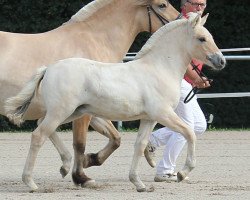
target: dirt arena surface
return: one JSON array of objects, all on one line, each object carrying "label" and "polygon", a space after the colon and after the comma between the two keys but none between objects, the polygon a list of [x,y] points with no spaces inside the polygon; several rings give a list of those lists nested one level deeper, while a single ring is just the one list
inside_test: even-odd
[{"label": "dirt arena surface", "polygon": [[[24,163],[28,152],[30,140],[30,133],[0,133],[0,200],[7,199],[9,200],[14,199],[52,199],[96,199],[100,200],[105,199],[114,199],[118,200],[137,199],[153,200],[160,199],[178,199],[176,200],[189,199],[195,200],[200,199],[243,199],[245,200],[250,199],[250,131],[238,131],[216,132],[210,131],[201,136],[198,140],[196,155],[197,155],[197,167],[191,172],[189,180],[181,183],[158,183],[152,182],[156,171],[149,166],[143,157],[140,166],[140,174],[141,178],[147,186],[154,186],[155,192],[140,193],[136,192],[135,187],[128,181],[128,174],[133,152],[133,145],[137,134],[131,132],[121,133],[122,139],[121,147],[100,167],[94,167],[84,170],[88,175],[96,180],[97,186],[94,188],[83,188],[74,186],[70,173],[62,180],[59,170],[61,163],[60,159],[55,149],[48,139],[39,153],[34,172],[34,179],[40,189],[34,193],[30,193],[27,187],[22,183],[21,178]],[[88,141],[87,152],[95,152],[107,143],[107,139],[95,132],[90,132],[88,136]],[[66,145],[73,155],[72,142],[72,133],[59,133],[59,135],[64,141]],[[186,152],[186,147],[177,161],[178,169],[180,169],[184,163]],[[159,148],[156,153],[156,161],[161,158],[163,148]]]}]

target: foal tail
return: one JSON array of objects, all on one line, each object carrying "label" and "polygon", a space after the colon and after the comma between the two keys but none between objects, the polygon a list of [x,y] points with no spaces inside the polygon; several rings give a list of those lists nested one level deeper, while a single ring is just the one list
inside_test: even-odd
[{"label": "foal tail", "polygon": [[17,95],[13,97],[7,99],[4,106],[6,115],[9,119],[11,121],[18,126],[25,121],[23,117],[29,106],[33,97],[34,97],[37,88],[40,82],[43,78],[46,71],[47,67],[43,66],[44,67],[39,68],[36,73],[31,79]]}]

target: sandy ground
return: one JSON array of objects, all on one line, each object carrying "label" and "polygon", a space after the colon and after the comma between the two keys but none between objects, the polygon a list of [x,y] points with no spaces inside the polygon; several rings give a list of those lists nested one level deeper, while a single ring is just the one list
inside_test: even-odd
[{"label": "sandy ground", "polygon": [[[90,189],[73,186],[74,185],[69,174],[62,180],[59,170],[61,163],[59,156],[51,143],[47,141],[39,153],[34,172],[34,179],[40,189],[34,193],[29,193],[27,187],[21,182],[21,177],[24,164],[29,147],[30,139],[30,133],[0,133],[0,199],[54,199],[117,199],[121,200],[130,199],[192,199],[250,199],[250,131],[231,131],[227,132],[206,132],[198,141],[196,154],[197,156],[197,167],[191,172],[189,180],[181,183],[158,183],[152,182],[156,171],[149,166],[143,157],[140,166],[140,172],[141,178],[147,186],[154,186],[155,192],[138,193],[128,179],[128,174],[132,158],[134,141],[137,134],[131,133],[121,133],[122,137],[122,143],[120,148],[100,167],[93,167],[85,170],[88,175],[97,181],[98,187]],[[107,139],[95,132],[90,132],[88,138],[87,152],[96,152],[107,143]],[[72,144],[72,133],[59,133],[64,142],[73,155]],[[186,146],[178,160],[177,169],[180,169],[184,163],[186,152]],[[158,148],[156,155],[156,161],[161,158],[163,148]]]}]

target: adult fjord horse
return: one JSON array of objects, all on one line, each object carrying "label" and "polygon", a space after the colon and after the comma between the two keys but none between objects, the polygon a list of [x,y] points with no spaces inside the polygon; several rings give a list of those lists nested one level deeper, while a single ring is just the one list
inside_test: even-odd
[{"label": "adult fjord horse", "polygon": [[[165,0],[96,0],[83,8],[78,12],[65,24],[53,30],[39,34],[18,34],[14,33],[0,32],[0,57],[0,114],[4,115],[4,111],[3,104],[6,99],[17,94],[32,75],[38,67],[49,64],[61,59],[72,57],[83,57],[105,62],[120,62],[123,58],[134,40],[137,34],[142,31],[155,31],[162,26],[162,22],[167,22],[176,19],[179,13]],[[75,159],[72,175],[75,184],[82,184],[91,183],[91,179],[84,174],[83,168],[89,167],[93,165],[101,165],[108,157],[120,144],[120,137],[110,121],[94,117],[91,121],[91,125],[93,128],[109,138],[109,142],[105,148],[96,154],[92,154],[84,155],[87,131],[91,116],[86,116],[73,122],[73,140]],[[59,152],[63,163],[60,171],[63,177],[68,173],[70,168],[71,156],[55,132],[49,137]],[[43,112],[38,105],[34,105],[34,109],[30,109],[26,115],[26,119],[33,120],[41,117]]]},{"label": "adult fjord horse", "polygon": [[104,63],[82,58],[71,58],[59,61],[51,66],[38,69],[37,74],[17,96],[9,99],[6,103],[6,113],[9,118],[17,124],[21,122],[25,113],[31,102],[36,101],[41,101],[46,112],[39,125],[32,135],[31,146],[24,169],[24,179],[32,191],[38,188],[34,182],[32,176],[33,167],[39,150],[45,141],[56,129],[59,125],[73,120],[87,113],[97,116],[113,120],[132,120],[141,119],[138,135],[135,144],[135,149],[129,176],[130,181],[136,186],[137,191],[146,191],[146,187],[140,179],[138,173],[139,161],[144,151],[148,141],[148,137],[156,123],[158,122],[182,134],[186,138],[188,145],[186,162],[182,170],[178,172],[178,180],[182,181],[195,166],[195,147],[196,139],[195,134],[191,128],[177,116],[174,110],[178,103],[180,95],[180,85],[188,65],[193,57],[199,60],[215,69],[219,70],[225,67],[225,59],[215,43],[210,33],[203,26],[206,20],[207,16],[201,19],[199,15],[193,13],[188,20],[184,19],[176,21],[164,26],[153,35],[138,54],[135,60],[127,63]]}]

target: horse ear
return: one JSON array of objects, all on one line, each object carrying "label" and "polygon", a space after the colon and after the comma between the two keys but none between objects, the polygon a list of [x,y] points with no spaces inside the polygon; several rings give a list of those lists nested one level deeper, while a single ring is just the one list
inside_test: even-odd
[{"label": "horse ear", "polygon": [[191,24],[192,28],[193,28],[197,25],[201,23],[201,19],[200,15],[197,15],[192,19]]},{"label": "horse ear", "polygon": [[209,15],[209,13],[208,13],[203,17],[201,19],[201,25],[203,26],[206,22],[207,19]]}]

